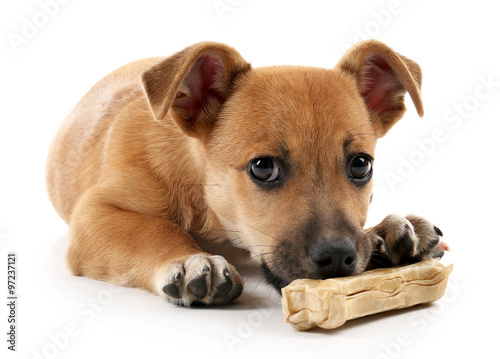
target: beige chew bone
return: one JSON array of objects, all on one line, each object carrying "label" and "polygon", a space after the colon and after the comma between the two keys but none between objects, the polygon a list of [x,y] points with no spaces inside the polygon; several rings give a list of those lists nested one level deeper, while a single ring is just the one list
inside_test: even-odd
[{"label": "beige chew bone", "polygon": [[298,279],[282,289],[282,304],[285,321],[300,330],[307,330],[317,325],[322,328],[329,329],[341,326],[348,320],[386,311],[404,308],[423,303],[436,301],[443,296],[453,265],[445,266],[437,260],[430,259],[415,264],[397,267],[371,270],[355,276],[321,280]]}]

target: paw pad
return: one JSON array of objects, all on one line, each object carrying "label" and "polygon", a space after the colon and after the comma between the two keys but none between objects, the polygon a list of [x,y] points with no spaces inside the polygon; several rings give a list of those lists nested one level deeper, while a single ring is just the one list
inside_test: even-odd
[{"label": "paw pad", "polygon": [[222,256],[210,256],[203,254],[197,254],[185,258],[170,265],[167,269],[167,281],[159,284],[162,292],[167,300],[176,304],[184,306],[215,304],[226,304],[236,299],[241,294],[243,287],[243,282],[241,277],[233,266],[228,263]]}]

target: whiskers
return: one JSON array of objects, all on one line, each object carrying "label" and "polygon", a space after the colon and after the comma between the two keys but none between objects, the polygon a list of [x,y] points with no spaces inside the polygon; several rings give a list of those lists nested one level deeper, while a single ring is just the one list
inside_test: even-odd
[{"label": "whiskers", "polygon": [[[227,240],[237,247],[246,249],[251,250],[254,248],[262,247],[267,248],[274,249],[278,247],[273,245],[265,244],[254,244],[252,245],[247,243],[242,239],[241,235],[241,231],[237,230],[230,230],[219,228],[208,228],[208,231],[219,232],[223,232],[229,234],[235,234],[235,233],[239,234],[237,237],[227,236],[226,237]],[[275,238],[253,227],[249,226],[251,228],[269,236]],[[270,253],[261,253],[261,255],[268,254]]]},{"label": "whiskers", "polygon": [[[243,277],[245,286],[250,278],[255,278],[256,272],[260,271],[263,263],[274,273],[281,277],[286,273],[282,273],[283,269],[281,265],[278,257],[273,256],[277,251],[285,240],[286,239],[276,237],[260,229],[250,225],[246,225],[248,230],[245,232],[254,231],[260,234],[260,237],[268,240],[272,243],[265,243],[251,244],[242,239],[243,233],[239,230],[235,230],[220,228],[208,228],[209,231],[218,232],[227,234],[228,245],[232,245],[236,247],[243,248],[250,252],[250,256],[244,259],[245,260],[239,263],[243,264],[247,263],[250,261],[261,265]],[[266,280],[266,276],[260,276],[258,280],[250,291],[250,294]]]},{"label": "whiskers", "polygon": [[374,252],[370,258],[369,262],[366,269],[367,270],[379,268],[386,268],[394,266],[388,256],[382,253],[378,252]]}]

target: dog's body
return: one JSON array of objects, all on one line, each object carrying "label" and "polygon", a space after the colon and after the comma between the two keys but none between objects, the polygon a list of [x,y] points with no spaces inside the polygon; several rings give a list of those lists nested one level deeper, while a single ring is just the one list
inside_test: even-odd
[{"label": "dog's body", "polygon": [[369,41],[355,46],[333,70],[290,66],[253,69],[235,50],[225,45],[213,43],[196,44],[168,58],[151,58],[131,63],[110,74],[93,87],[69,115],[54,140],[48,159],[47,176],[49,195],[57,211],[70,226],[71,244],[66,258],[73,273],[121,285],[141,287],[180,305],[226,303],[239,296],[243,285],[241,276],[223,257],[206,253],[206,244],[227,241],[246,250],[261,263],[267,280],[278,288],[299,277],[321,278],[358,273],[366,269],[374,252],[395,264],[407,259],[414,260],[442,256],[445,246],[439,243],[440,231],[422,218],[390,216],[373,229],[363,230],[371,194],[371,169],[376,140],[384,135],[404,113],[403,96],[409,91],[419,114],[423,113],[419,90],[421,81],[420,68],[412,61],[398,55],[381,43]]}]

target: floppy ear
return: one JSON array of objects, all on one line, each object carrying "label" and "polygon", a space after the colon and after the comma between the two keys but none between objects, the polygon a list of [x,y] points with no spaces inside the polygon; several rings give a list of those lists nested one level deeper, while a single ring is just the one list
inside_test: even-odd
[{"label": "floppy ear", "polygon": [[358,86],[358,90],[368,109],[378,138],[384,136],[403,115],[406,110],[404,103],[404,95],[408,92],[420,117],[423,117],[423,107],[420,90],[422,81],[422,75],[419,65],[413,61],[396,53],[383,43],[373,40],[368,40],[355,45],[342,57],[337,66],[341,71],[354,77]]},{"label": "floppy ear", "polygon": [[232,84],[238,75],[250,70],[250,64],[245,61],[237,51],[227,45],[211,42],[203,42],[191,46],[162,61],[144,72],[141,76],[142,84],[152,111],[157,121],[165,121],[170,112],[177,125],[187,136],[202,138],[213,128],[218,113],[230,93]]}]

